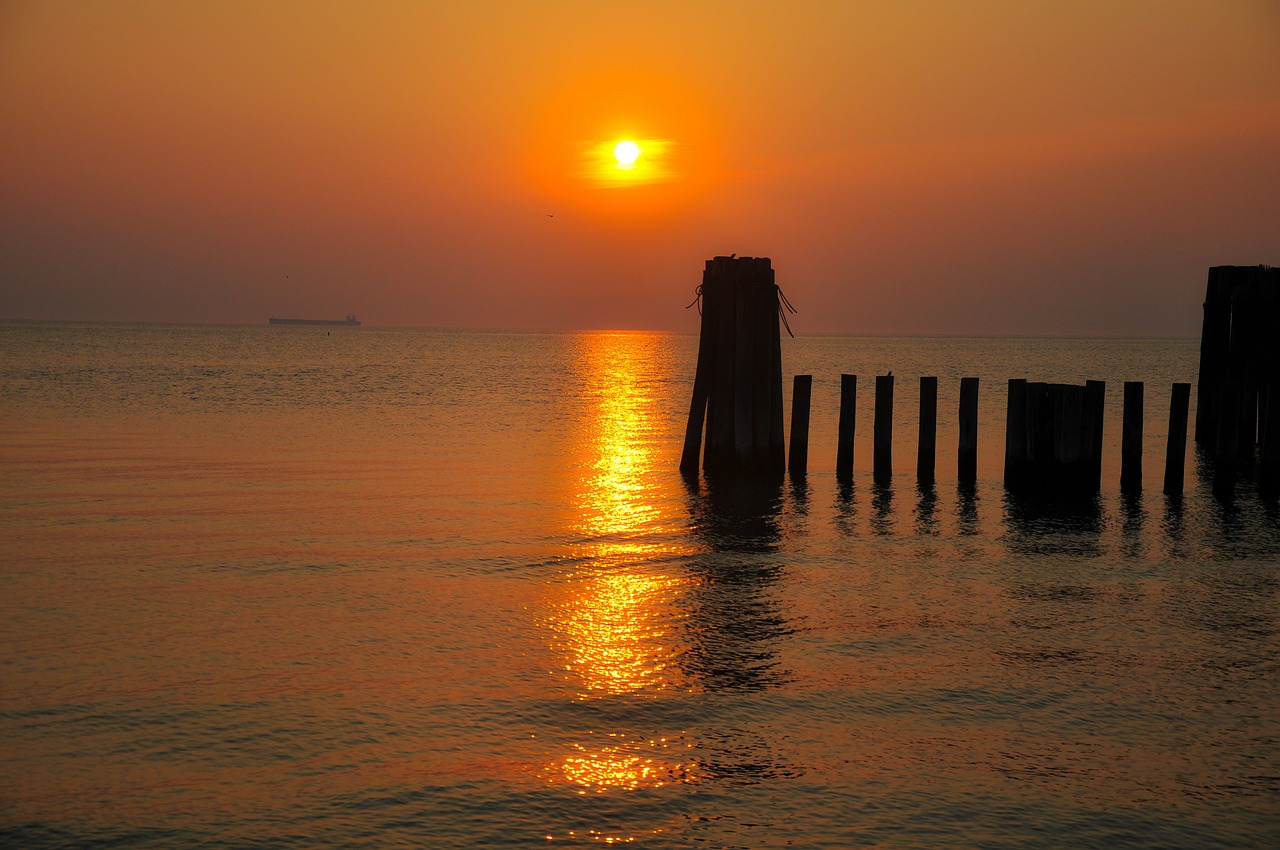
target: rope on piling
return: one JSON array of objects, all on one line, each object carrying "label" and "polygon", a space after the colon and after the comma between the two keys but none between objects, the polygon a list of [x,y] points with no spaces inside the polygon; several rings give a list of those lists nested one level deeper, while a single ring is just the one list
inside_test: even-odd
[{"label": "rope on piling", "polygon": [[781,320],[789,335],[794,339],[794,334],[791,329],[785,313],[788,311],[794,314],[798,312],[789,301],[779,286],[777,287],[779,296],[778,311]]},{"label": "rope on piling", "polygon": [[701,303],[703,295],[703,287],[700,283],[695,289],[696,298],[684,309],[688,309],[692,307],[696,304],[698,308],[698,312],[701,317],[702,313],[702,305]]},{"label": "rope on piling", "polygon": [[[799,312],[787,298],[779,286],[777,287],[778,295],[778,314],[789,335],[794,339],[794,334],[789,325],[786,314],[788,312],[794,314]],[[699,284],[695,289],[695,299],[688,304],[685,309],[697,306],[699,315],[702,315],[703,284]]]}]

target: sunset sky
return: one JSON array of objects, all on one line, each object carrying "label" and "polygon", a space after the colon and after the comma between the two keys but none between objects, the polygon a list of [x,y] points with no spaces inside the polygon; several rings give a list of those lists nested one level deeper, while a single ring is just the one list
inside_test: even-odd
[{"label": "sunset sky", "polygon": [[[697,329],[690,302],[706,257],[731,253],[772,257],[799,332],[1197,335],[1207,267],[1218,264],[1280,264],[1280,2],[1261,0],[1036,3],[1023,0],[818,2],[224,2],[0,2],[0,318],[263,323],[268,315],[335,317],[354,311],[366,324],[452,327]],[[611,151],[624,138],[641,147],[634,166],[620,169]]]}]

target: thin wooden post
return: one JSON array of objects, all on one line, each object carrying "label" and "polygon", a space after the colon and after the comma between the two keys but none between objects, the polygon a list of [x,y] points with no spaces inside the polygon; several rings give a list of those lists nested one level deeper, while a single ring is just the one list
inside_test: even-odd
[{"label": "thin wooden post", "polygon": [[1218,401],[1227,367],[1231,322],[1232,267],[1210,267],[1207,279],[1199,362],[1195,438],[1196,442],[1212,447],[1217,443]]},{"label": "thin wooden post", "polygon": [[755,399],[753,374],[755,338],[755,319],[754,315],[755,287],[743,285],[746,281],[741,281],[733,293],[734,327],[734,359],[733,363],[734,399],[734,456],[735,468],[750,468],[752,451],[755,444],[753,429]]},{"label": "thin wooden post", "polygon": [[1085,387],[1076,385],[1065,385],[1062,389],[1062,422],[1061,453],[1062,473],[1066,488],[1073,494],[1088,492],[1091,476],[1091,467],[1085,452],[1087,437],[1092,431],[1092,422],[1086,419],[1084,410],[1087,391]]},{"label": "thin wooden post", "polygon": [[875,408],[873,434],[873,473],[876,479],[892,478],[892,443],[893,391],[894,379],[892,375],[876,376]]},{"label": "thin wooden post", "polygon": [[1163,491],[1165,495],[1176,496],[1183,494],[1185,459],[1189,406],[1190,383],[1173,383],[1171,394],[1165,472]]},{"label": "thin wooden post", "polygon": [[[699,345],[695,378],[680,466],[681,474],[697,476],[699,461],[699,450],[702,439],[703,426],[707,411],[712,356],[715,348],[714,324],[704,309],[701,314]],[[704,274],[704,282],[709,274],[710,262]]]},{"label": "thin wooden post", "polygon": [[1050,432],[1045,426],[1052,418],[1045,413],[1047,406],[1047,384],[1040,382],[1028,382],[1026,386],[1026,445],[1025,454],[1026,462],[1023,483],[1044,485],[1043,475],[1048,466],[1047,462],[1051,457]]},{"label": "thin wooden post", "polygon": [[976,481],[977,452],[978,404],[979,379],[975,377],[966,377],[961,379],[959,405],[958,470],[958,480],[963,483]]},{"label": "thin wooden post", "polygon": [[794,476],[804,476],[807,471],[808,434],[809,429],[812,375],[795,375],[793,382],[793,388],[789,466],[790,473]]},{"label": "thin wooden post", "polygon": [[917,477],[920,482],[933,482],[935,475],[937,408],[937,377],[920,377],[920,399],[917,468]]},{"label": "thin wooden post", "polygon": [[1143,382],[1124,382],[1122,431],[1121,488],[1122,493],[1140,493],[1142,488],[1143,393]]},{"label": "thin wooden post", "polygon": [[1097,493],[1101,486],[1105,412],[1105,381],[1087,380],[1085,386],[1086,391],[1085,404],[1085,418],[1092,421],[1092,427],[1089,432],[1090,442],[1090,467],[1091,475],[1088,482],[1090,491]]},{"label": "thin wooden post", "polygon": [[836,468],[837,477],[842,480],[852,479],[854,459],[857,375],[842,374],[838,430],[838,438]]},{"label": "thin wooden post", "polygon": [[1260,488],[1264,494],[1273,495],[1280,489],[1280,383],[1272,383],[1267,389],[1266,395],[1267,401],[1265,420],[1266,428],[1263,439],[1260,479]]},{"label": "thin wooden post", "polygon": [[1027,434],[1027,381],[1023,379],[1009,379],[1008,384],[1006,423],[1006,438],[1004,472],[1004,479],[1006,486],[1018,486],[1021,482],[1026,462]]}]

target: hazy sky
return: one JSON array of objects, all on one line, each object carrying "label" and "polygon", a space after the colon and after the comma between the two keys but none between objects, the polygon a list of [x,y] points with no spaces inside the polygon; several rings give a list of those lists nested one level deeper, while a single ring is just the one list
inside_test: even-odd
[{"label": "hazy sky", "polygon": [[[768,2],[284,2],[0,1],[0,317],[259,323],[270,315],[337,317],[354,310],[365,323],[421,326],[697,329],[690,302],[705,258],[728,253],[771,256],[801,332],[1197,335],[1207,267],[1218,264],[1280,263],[1280,4],[1274,0]],[[618,169],[609,151],[624,137],[642,145],[635,169]]]}]

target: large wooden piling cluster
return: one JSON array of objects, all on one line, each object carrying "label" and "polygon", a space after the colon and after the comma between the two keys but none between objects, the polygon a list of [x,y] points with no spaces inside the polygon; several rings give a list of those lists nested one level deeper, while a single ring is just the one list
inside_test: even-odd
[{"label": "large wooden piling cluster", "polygon": [[1280,269],[1267,266],[1217,266],[1209,269],[1204,307],[1197,396],[1195,438],[1216,462],[1219,480],[1229,479],[1236,468],[1252,466],[1259,444],[1262,448],[1261,483],[1270,490],[1280,486],[1280,421],[1275,413],[1280,406]]},{"label": "large wooden piling cluster", "polygon": [[681,463],[682,473],[696,474],[704,421],[706,435],[702,466],[708,474],[737,473],[782,475],[785,470],[780,328],[779,323],[779,292],[769,258],[719,256],[707,261],[699,291],[702,318],[697,368]]}]

